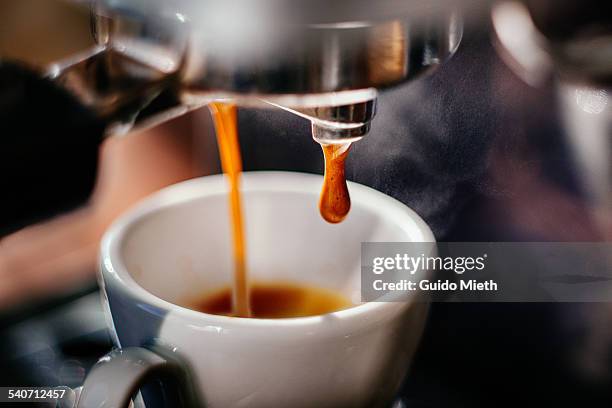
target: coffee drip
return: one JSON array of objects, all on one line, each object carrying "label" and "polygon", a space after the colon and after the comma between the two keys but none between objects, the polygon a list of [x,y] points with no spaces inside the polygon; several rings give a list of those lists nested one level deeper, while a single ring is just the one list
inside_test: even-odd
[{"label": "coffee drip", "polygon": [[338,223],[344,220],[350,209],[351,202],[345,175],[345,161],[349,153],[351,143],[344,143],[342,144],[321,144],[325,161],[325,170],[324,181],[319,200],[319,210],[322,217],[329,223]]}]

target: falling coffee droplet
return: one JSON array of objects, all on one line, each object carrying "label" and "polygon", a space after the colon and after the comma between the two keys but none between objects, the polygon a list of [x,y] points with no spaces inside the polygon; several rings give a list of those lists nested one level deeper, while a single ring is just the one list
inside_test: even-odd
[{"label": "falling coffee droplet", "polygon": [[321,216],[329,223],[338,223],[344,220],[348,213],[351,205],[350,198],[345,176],[345,161],[348,155],[350,143],[342,144],[321,144],[324,155],[325,163],[325,170],[324,181],[319,202],[319,208]]}]

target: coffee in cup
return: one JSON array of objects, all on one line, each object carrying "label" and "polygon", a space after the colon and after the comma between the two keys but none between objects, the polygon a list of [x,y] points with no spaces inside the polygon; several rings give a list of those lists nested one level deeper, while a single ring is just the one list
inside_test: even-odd
[{"label": "coffee in cup", "polygon": [[[345,296],[339,292],[317,286],[278,281],[271,282],[253,282],[250,286],[250,305],[251,313],[250,317],[271,319],[278,318],[289,318],[313,316],[336,312],[353,306],[352,302]],[[233,316],[232,299],[232,288],[229,286],[203,296],[199,299],[186,302],[186,306],[191,309],[210,314],[229,316]]]}]

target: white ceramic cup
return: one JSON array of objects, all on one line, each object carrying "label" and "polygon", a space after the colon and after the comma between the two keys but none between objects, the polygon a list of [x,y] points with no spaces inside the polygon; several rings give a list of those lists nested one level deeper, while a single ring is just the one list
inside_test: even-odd
[{"label": "white ceramic cup", "polygon": [[[364,407],[387,406],[394,398],[407,369],[423,330],[427,307],[423,301],[360,303],[360,251],[362,242],[399,241],[434,242],[433,234],[421,218],[409,208],[392,198],[365,186],[349,183],[352,202],[351,212],[343,223],[332,225],[321,219],[316,205],[323,178],[313,175],[284,172],[254,172],[244,174],[242,180],[243,204],[246,222],[248,272],[251,280],[283,280],[320,286],[340,292],[356,302],[356,307],[320,316],[282,319],[248,319],[206,314],[180,306],[203,294],[228,285],[232,277],[233,266],[226,180],[221,176],[211,176],[185,182],[169,187],[146,199],[116,222],[107,232],[102,243],[100,266],[104,302],[114,342],[121,349],[102,359],[89,376],[81,396],[81,406],[115,406],[130,397],[155,367],[172,365],[172,354],[179,357],[178,371],[187,371],[198,402],[186,402],[214,407]],[[143,395],[148,406],[160,405],[159,398]],[[100,399],[106,399],[107,405],[99,405]]]}]

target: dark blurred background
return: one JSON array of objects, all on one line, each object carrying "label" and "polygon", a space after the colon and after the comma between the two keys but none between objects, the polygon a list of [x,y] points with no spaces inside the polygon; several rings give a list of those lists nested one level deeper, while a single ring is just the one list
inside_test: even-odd
[{"label": "dark blurred background", "polygon": [[[610,237],[610,211],[606,194],[609,180],[596,169],[607,168],[610,152],[596,147],[599,142],[566,121],[568,105],[582,103],[583,88],[551,81],[535,89],[525,84],[502,61],[495,49],[490,25],[468,26],[457,54],[434,74],[383,93],[370,136],[353,146],[346,169],[349,180],[369,185],[408,204],[430,224],[439,241],[607,241]],[[99,236],[116,215],[148,193],[179,180],[220,172],[207,111],[201,110],[140,135],[105,142],[100,153],[100,169],[94,194],[87,206],[58,219],[23,230],[0,241],[0,385],[80,385],[90,366],[111,347],[95,283],[95,258]],[[606,303],[483,303],[477,304],[433,303],[429,322],[416,359],[400,395],[407,407],[562,406],[609,407],[612,402],[612,307]],[[283,111],[242,109],[239,116],[244,170],[277,169],[322,173],[321,148],[310,139],[310,124]],[[0,54],[44,64],[58,56],[8,24],[0,23]],[[81,16],[68,11],[60,16],[47,16],[36,28],[62,23],[77,30],[60,40],[65,43],[89,37]],[[54,2],[1,2],[0,16],[16,15],[26,7],[41,7]],[[611,114],[605,91],[600,112],[584,111],[584,115]],[[583,153],[601,150],[597,156]]]}]

